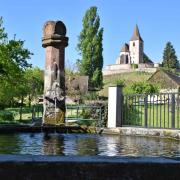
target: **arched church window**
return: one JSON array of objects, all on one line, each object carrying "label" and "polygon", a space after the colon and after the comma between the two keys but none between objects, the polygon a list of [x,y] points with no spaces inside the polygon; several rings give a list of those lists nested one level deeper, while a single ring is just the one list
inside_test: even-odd
[{"label": "arched church window", "polygon": [[135,42],[133,42],[133,46],[135,46]]}]

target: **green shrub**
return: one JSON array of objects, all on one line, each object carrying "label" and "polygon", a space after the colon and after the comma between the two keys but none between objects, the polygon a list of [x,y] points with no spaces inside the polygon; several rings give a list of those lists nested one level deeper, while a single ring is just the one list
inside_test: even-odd
[{"label": "green shrub", "polygon": [[124,80],[120,79],[116,79],[118,80],[115,80],[114,84],[115,82],[115,85],[119,85],[124,86],[125,82],[124,84]]},{"label": "green shrub", "polygon": [[82,118],[82,120],[78,122],[79,125],[94,126],[95,126],[96,122],[100,115],[100,113],[98,109],[94,108],[89,108],[91,109],[83,109],[81,115],[80,115]]},{"label": "green shrub", "polygon": [[98,95],[97,92],[93,91],[92,92],[90,91],[84,95],[84,99],[87,100],[97,100],[98,99]]},{"label": "green shrub", "polygon": [[138,69],[138,64],[131,64],[131,68],[134,69]]},{"label": "green shrub", "polygon": [[83,109],[81,115],[83,118],[84,119],[90,119],[92,115],[91,109]]},{"label": "green shrub", "polygon": [[13,121],[14,120],[14,116],[12,112],[4,111],[0,111],[0,121]]},{"label": "green shrub", "polygon": [[88,126],[95,126],[95,121],[93,120],[81,120],[76,123],[81,126],[83,125]]},{"label": "green shrub", "polygon": [[150,83],[146,82],[136,82],[132,84],[131,87],[132,91],[135,93],[141,94],[150,93],[157,93],[159,92],[159,88],[158,85],[154,85]]}]

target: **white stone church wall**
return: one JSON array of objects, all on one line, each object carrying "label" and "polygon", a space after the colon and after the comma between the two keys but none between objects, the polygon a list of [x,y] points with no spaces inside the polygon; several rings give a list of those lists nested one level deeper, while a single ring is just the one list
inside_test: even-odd
[{"label": "white stone church wall", "polygon": [[[129,46],[131,61],[132,65],[134,62],[134,64],[138,64],[142,62],[143,58],[143,43],[138,40],[134,40],[136,41],[131,41],[129,42]],[[135,43],[135,46],[132,45]]]},{"label": "white stone church wall", "polygon": [[[139,45],[139,41],[138,40],[136,41],[131,41],[130,40],[129,45],[130,54],[131,60],[132,65],[134,63],[135,64],[139,64],[139,48],[137,48]],[[135,46],[133,46],[133,43],[135,43]]]}]

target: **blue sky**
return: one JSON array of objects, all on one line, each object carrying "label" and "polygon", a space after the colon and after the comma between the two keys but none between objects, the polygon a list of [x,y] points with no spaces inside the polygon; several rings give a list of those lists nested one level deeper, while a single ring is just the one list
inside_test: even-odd
[{"label": "blue sky", "polygon": [[69,38],[69,45],[66,49],[66,61],[75,62],[78,57],[79,59],[78,52],[76,51],[76,47],[78,40],[78,36],[82,28],[82,19],[86,10],[91,6],[98,6],[98,13],[101,19],[101,25],[104,29],[103,46],[104,65],[115,63],[116,57],[118,56],[120,49],[124,42],[128,42],[132,35],[135,24],[138,24],[140,32],[145,44],[145,53],[155,62],[161,62],[163,50],[167,41],[171,41],[180,60],[180,1],[178,0],[101,0],[31,0],[27,1],[21,0],[6,0],[0,2],[0,16],[3,16],[5,28],[11,39],[15,33],[17,38],[25,40],[25,46],[33,52],[35,56],[32,56],[31,63],[35,66],[39,66],[40,68],[44,68],[45,55],[44,50],[41,46],[42,28],[45,21],[50,20],[62,20],[65,24],[67,28],[67,35]]}]

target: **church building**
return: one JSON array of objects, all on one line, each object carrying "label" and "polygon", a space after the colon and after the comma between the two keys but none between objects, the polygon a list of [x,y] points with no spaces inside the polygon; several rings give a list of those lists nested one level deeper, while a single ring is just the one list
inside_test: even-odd
[{"label": "church building", "polygon": [[143,63],[143,54],[144,48],[143,50],[144,44],[143,39],[141,37],[139,31],[138,26],[136,25],[132,36],[129,42],[129,44],[125,43],[121,49],[120,54],[116,61],[116,64],[139,64]]},{"label": "church building", "polygon": [[144,42],[141,36],[137,25],[136,25],[132,36],[129,41],[129,43],[125,43],[122,47],[120,51],[119,55],[116,60],[116,62],[115,64],[107,65],[105,69],[104,71],[103,69],[103,75],[108,75],[121,73],[137,71],[149,72],[154,73],[157,69],[159,65],[157,63],[155,64],[145,55],[144,50]]}]

